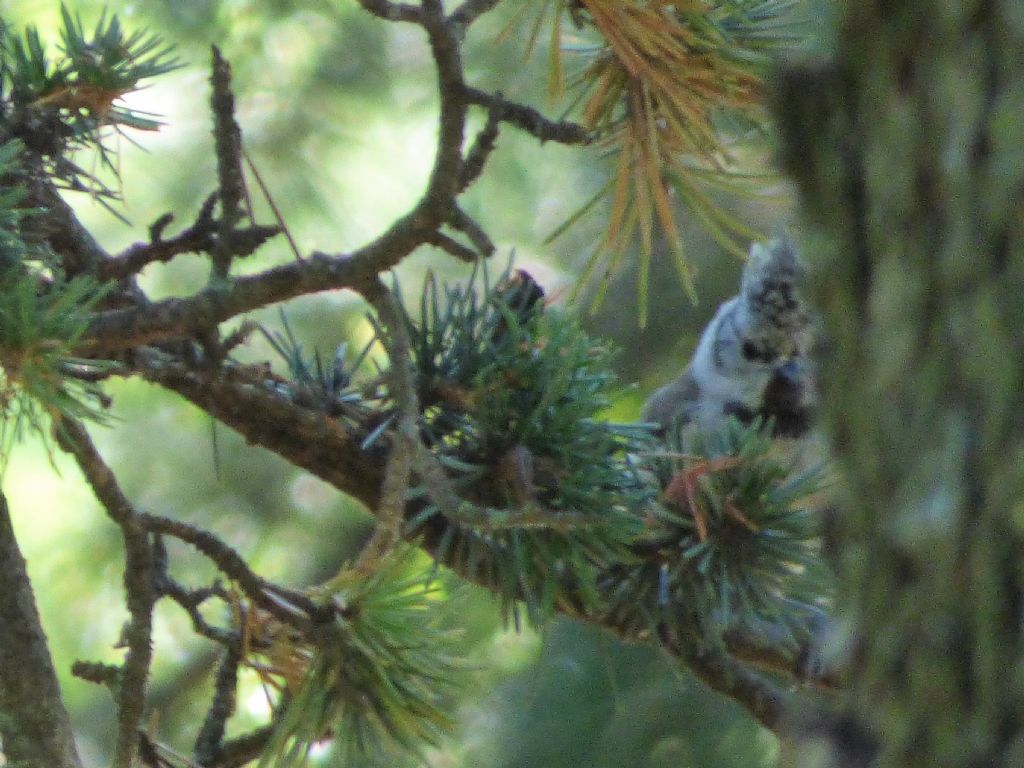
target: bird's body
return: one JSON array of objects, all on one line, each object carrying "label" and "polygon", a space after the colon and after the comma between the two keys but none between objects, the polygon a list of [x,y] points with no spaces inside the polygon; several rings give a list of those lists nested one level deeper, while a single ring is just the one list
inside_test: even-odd
[{"label": "bird's body", "polygon": [[676,379],[656,391],[645,403],[642,420],[658,424],[662,430],[681,429],[684,437],[695,432],[704,433],[718,429],[732,415],[746,424],[757,417],[773,420],[775,435],[797,439],[809,431],[815,395],[807,354],[811,339],[809,314],[800,298],[797,285],[803,271],[790,240],[778,239],[765,244],[752,244],[738,294],[721,305],[704,332],[690,363]]}]

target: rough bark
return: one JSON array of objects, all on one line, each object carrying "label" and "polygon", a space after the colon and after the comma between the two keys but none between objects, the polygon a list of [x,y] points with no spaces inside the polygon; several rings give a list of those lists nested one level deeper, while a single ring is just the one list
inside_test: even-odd
[{"label": "rough bark", "polygon": [[844,588],[843,607],[854,628],[847,713],[826,730],[831,757],[814,765],[926,766],[930,768],[1024,765],[1024,639],[1022,635],[1024,452],[1024,231],[1024,15],[1017,0],[956,3],[910,0],[886,3],[846,2],[837,9],[837,47],[833,62],[792,66],[781,79],[776,102],[787,168],[799,184],[811,231],[809,253],[830,342],[822,363],[825,418],[841,468],[845,496],[837,526],[834,555]]},{"label": "rough bark", "polygon": [[0,494],[0,733],[3,753],[9,763],[25,765],[31,768],[81,768],[67,711],[64,706],[22,555],[15,539],[5,498]]}]

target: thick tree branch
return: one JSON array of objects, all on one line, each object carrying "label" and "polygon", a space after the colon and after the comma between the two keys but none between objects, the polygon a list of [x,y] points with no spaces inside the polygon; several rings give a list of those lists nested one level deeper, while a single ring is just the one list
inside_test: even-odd
[{"label": "thick tree branch", "polygon": [[779,686],[747,668],[733,658],[727,653],[706,648],[701,650],[686,649],[680,653],[690,670],[711,689],[740,703],[765,727],[779,733],[783,728],[786,712],[790,710],[790,697]]},{"label": "thick tree branch", "polygon": [[177,393],[240,433],[249,441],[268,449],[347,493],[373,510],[379,501],[381,471],[386,461],[386,454],[379,446],[365,451],[359,445],[376,424],[349,424],[325,414],[318,397],[293,385],[285,385],[262,369],[227,364],[219,371],[200,366],[193,368],[158,350],[144,349],[136,353],[137,368],[144,378]]},{"label": "thick tree branch", "polygon": [[377,273],[376,261],[397,261],[402,257],[391,249],[398,243],[403,256],[419,243],[414,232],[404,229],[387,241],[381,240],[349,256],[333,257],[317,252],[303,262],[293,262],[250,276],[235,278],[218,285],[212,285],[190,297],[165,300],[140,308],[110,310],[96,314],[82,340],[82,347],[94,354],[105,354],[170,338],[191,336],[245,312],[294,297],[334,289],[358,286]]},{"label": "thick tree branch", "polygon": [[[440,104],[439,129],[434,165],[424,194],[412,210],[371,243],[349,255],[333,257],[316,253],[306,260],[278,267],[253,276],[220,282],[191,297],[160,302],[141,308],[113,310],[97,315],[82,339],[83,347],[91,354],[103,354],[164,339],[201,333],[234,316],[268,304],[324,290],[368,286],[378,273],[391,268],[420,245],[433,241],[438,228],[458,214],[454,200],[463,187],[463,145],[467,105],[461,94],[464,86],[460,42],[438,3],[428,2],[411,17],[425,29],[437,69]],[[385,16],[402,8],[386,3],[363,4]]]},{"label": "thick tree branch", "polygon": [[[205,370],[190,370],[181,363],[163,363],[155,376],[152,370],[142,371],[147,378],[181,393],[254,442],[268,448],[363,502],[372,511],[380,506],[386,456],[378,440],[370,452],[360,448],[364,439],[375,427],[376,422],[369,418],[346,421],[329,418],[308,399],[305,405],[299,389],[276,381],[265,386],[252,382],[250,369],[231,369],[219,375]],[[814,648],[795,649],[789,637],[776,643],[755,633],[736,631],[725,636],[726,646],[732,656],[801,683],[832,689],[838,683],[835,670],[821,670],[807,660],[815,654]],[[445,480],[443,470],[433,465],[418,450],[414,468],[442,509],[459,507]],[[748,704],[762,718],[774,717],[770,695],[756,694],[758,677],[738,677],[735,698],[755,696]],[[702,662],[702,668],[694,670],[718,691],[727,685],[727,679],[714,677],[723,669],[719,663]],[[580,614],[569,604],[559,606],[573,616],[601,626],[626,641],[642,641],[617,627]],[[406,515],[416,514],[415,504]]]},{"label": "thick tree branch", "polygon": [[64,706],[24,560],[15,537],[5,496],[0,493],[0,734],[7,763],[54,768],[81,768],[67,711]]}]

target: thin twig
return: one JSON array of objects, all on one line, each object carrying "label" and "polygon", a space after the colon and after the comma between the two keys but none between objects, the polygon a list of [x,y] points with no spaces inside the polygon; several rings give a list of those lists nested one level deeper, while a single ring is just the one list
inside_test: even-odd
[{"label": "thin twig", "polygon": [[99,685],[104,686],[115,692],[120,683],[122,669],[118,666],[97,662],[74,661],[71,668],[71,674],[75,677]]},{"label": "thin twig", "polygon": [[461,42],[444,16],[440,0],[423,0],[420,24],[426,30],[430,47],[437,69],[439,104],[439,131],[434,165],[427,188],[420,205],[424,212],[436,216],[438,224],[447,218],[456,196],[463,163],[462,152],[468,103],[460,96],[464,83]]},{"label": "thin twig", "polygon": [[79,422],[64,418],[55,428],[56,439],[63,449],[74,457],[97,498],[113,521],[120,527],[125,547],[125,576],[126,602],[131,618],[124,634],[128,650],[121,675],[118,693],[118,729],[112,764],[115,768],[132,768],[138,753],[137,733],[145,712],[147,682],[152,658],[151,636],[152,628],[152,609],[157,597],[154,581],[153,555],[146,530],[140,523],[139,516],[121,489],[112,471],[100,456],[86,430]]},{"label": "thin twig", "polygon": [[469,85],[462,85],[461,96],[468,103],[492,109],[496,103],[501,102],[501,121],[514,126],[528,133],[543,142],[551,141],[569,145],[581,145],[591,143],[592,134],[582,125],[566,121],[551,121],[534,108],[513,102],[504,101],[500,95],[493,95]]},{"label": "thin twig", "polygon": [[418,7],[403,3],[388,2],[388,0],[358,0],[360,5],[368,12],[380,18],[390,21],[400,21],[418,23],[421,17],[421,11]]},{"label": "thin twig", "polygon": [[99,264],[101,279],[119,279],[139,272],[150,263],[168,261],[180,254],[192,252],[196,253],[210,250],[215,242],[216,225],[213,215],[213,211],[216,201],[216,195],[209,195],[204,202],[193,224],[174,238],[167,240],[162,239],[163,230],[173,221],[173,214],[164,214],[150,226],[150,242],[134,244],[121,253],[105,260]]},{"label": "thin twig", "polygon": [[167,553],[162,536],[154,536],[153,552],[154,566],[154,582],[159,598],[168,597],[184,609],[192,621],[194,631],[198,634],[226,647],[230,647],[238,642],[239,636],[236,632],[215,627],[207,622],[200,611],[200,606],[210,598],[217,597],[226,600],[223,588],[217,583],[210,587],[192,590],[179,583],[169,574]]},{"label": "thin twig", "polygon": [[453,238],[441,232],[432,232],[425,240],[425,242],[442,250],[462,261],[469,263],[475,262],[479,256],[478,252],[464,245]]},{"label": "thin twig", "polygon": [[195,590],[190,590],[175,580],[168,578],[161,587],[161,595],[169,598],[180,606],[188,615],[192,623],[193,629],[196,633],[222,646],[229,647],[238,642],[238,636],[235,632],[212,625],[204,618],[200,610],[200,606],[216,593],[212,588],[206,588]]},{"label": "thin twig", "polygon": [[273,726],[268,725],[224,742],[220,757],[206,766],[206,768],[240,768],[258,757],[262,754],[274,732]]},{"label": "thin twig", "polygon": [[234,116],[234,95],[231,89],[231,68],[216,46],[212,46],[211,104],[214,120],[215,149],[217,160],[219,188],[218,192],[221,205],[221,214],[218,230],[218,243],[212,254],[211,280],[222,280],[227,277],[233,255],[232,243],[235,231],[241,219],[241,203],[245,196],[245,185],[242,164],[241,130]]},{"label": "thin twig", "polygon": [[[98,269],[100,280],[117,280],[137,274],[150,264],[167,262],[179,255],[189,253],[210,253],[219,246],[218,225],[213,216],[213,208],[216,203],[216,195],[211,195],[204,202],[195,221],[191,226],[174,237],[164,240],[161,236],[163,227],[151,227],[151,239],[149,243],[135,243],[124,251],[100,263]],[[235,256],[248,256],[281,230],[277,227],[257,225],[236,230],[232,238],[232,251]],[[165,215],[158,222],[165,226],[170,221]]]},{"label": "thin twig", "polygon": [[280,210],[256,166],[243,146],[242,154],[249,169],[256,181],[261,193],[269,206],[281,231],[285,236],[297,261],[303,260],[295,240],[285,222]]},{"label": "thin twig", "polygon": [[387,379],[390,397],[396,404],[399,416],[397,424],[392,434],[390,451],[382,482],[380,500],[376,513],[377,523],[373,535],[364,547],[356,564],[357,569],[369,571],[400,542],[405,515],[406,501],[416,447],[421,444],[418,432],[419,406],[411,355],[411,342],[405,320],[395,295],[378,278],[363,294],[376,310],[383,326],[383,337],[390,363]]},{"label": "thin twig", "polygon": [[496,93],[494,102],[488,110],[487,121],[476,137],[466,156],[459,182],[459,191],[464,191],[480,176],[487,161],[495,148],[500,128],[504,105],[501,93]]},{"label": "thin twig", "polygon": [[458,27],[464,28],[470,25],[485,13],[497,6],[500,0],[465,0],[449,17],[450,21]]},{"label": "thin twig", "polygon": [[318,621],[331,611],[318,605],[305,594],[275,585],[265,580],[253,571],[236,551],[210,532],[180,521],[141,512],[138,516],[139,523],[148,531],[176,538],[189,544],[206,556],[255,603],[281,621],[302,631],[307,631]]},{"label": "thin twig", "polygon": [[483,228],[457,205],[453,205],[449,220],[451,226],[463,232],[470,240],[477,249],[480,255],[484,257],[492,255],[495,250],[495,246]]},{"label": "thin twig", "polygon": [[236,692],[238,671],[242,656],[237,645],[227,649],[219,667],[215,681],[214,694],[205,719],[197,737],[194,749],[194,758],[199,765],[208,765],[220,759],[223,747],[223,741],[227,720],[234,714],[236,703]]}]

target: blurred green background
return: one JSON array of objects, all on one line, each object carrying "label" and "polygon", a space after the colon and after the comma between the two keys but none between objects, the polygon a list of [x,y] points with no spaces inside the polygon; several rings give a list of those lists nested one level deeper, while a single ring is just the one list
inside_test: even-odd
[{"label": "blurred green background", "polygon": [[[141,0],[132,3],[74,0],[68,4],[90,28],[105,6],[130,27],[145,26],[174,43],[184,67],[128,98],[133,107],[159,114],[167,125],[160,131],[118,139],[127,226],[85,196],[71,197],[82,218],[111,252],[145,237],[145,226],[168,210],[185,227],[216,183],[208,103],[209,46],[216,43],[232,63],[245,144],[302,251],[343,252],[372,239],[418,197],[432,163],[436,98],[431,61],[419,29],[375,20],[349,0]],[[477,588],[464,587],[452,622],[465,629],[464,652],[478,671],[461,707],[460,728],[442,748],[428,752],[432,766],[753,768],[774,765],[778,748],[738,707],[708,692],[653,648],[623,646],[587,627],[564,621],[519,633],[503,626],[494,600]],[[356,552],[371,525],[366,513],[324,484],[245,442],[174,396],[136,380],[112,382],[114,425],[90,430],[131,498],[143,510],[200,522],[230,541],[265,575],[297,586],[323,580]],[[110,743],[113,708],[107,692],[68,675],[73,659],[119,661],[122,653],[114,648],[123,620],[120,538],[68,461],[29,443],[18,448],[3,480],[87,764],[103,766]],[[602,185],[609,168],[596,150],[544,145],[505,127],[487,173],[465,198],[465,206],[496,240],[501,267],[511,254],[564,303],[604,224],[600,212],[548,247],[544,238]],[[585,316],[589,328],[618,345],[624,393],[612,417],[635,419],[644,395],[682,367],[716,304],[734,292],[740,267],[683,214],[684,241],[698,269],[699,306],[688,303],[668,257],[656,258],[652,271],[651,322],[643,331],[636,326],[635,276],[629,266],[616,275],[601,309]],[[199,726],[217,654],[211,643],[192,637],[182,610],[161,604],[156,617],[153,728],[160,738],[187,753]],[[504,2],[471,32],[465,58],[470,82],[559,114],[546,97],[546,50],[524,56],[526,31],[518,2]],[[362,305],[348,292],[331,292],[288,303],[288,320],[304,347],[330,357],[340,342],[359,348],[369,334]],[[148,268],[142,281],[153,296],[184,295],[205,283],[208,266],[195,256]],[[767,232],[791,224],[792,200],[781,183],[770,200],[726,201],[750,225]],[[33,22],[55,46],[60,5],[52,0],[3,0],[2,13],[16,28]],[[453,280],[468,273],[440,252],[421,251],[400,268],[403,287],[414,295],[427,268]],[[262,691],[250,675],[240,698],[236,729],[257,724],[267,711]],[[211,578],[213,572],[183,549],[173,548],[174,571],[193,586]],[[236,267],[247,272],[292,258],[282,237]],[[254,335],[242,355],[281,364],[264,340]],[[270,331],[281,329],[276,307],[254,314]],[[267,206],[250,183],[263,224],[273,222]],[[329,749],[316,761],[332,765]]]}]

